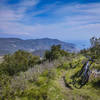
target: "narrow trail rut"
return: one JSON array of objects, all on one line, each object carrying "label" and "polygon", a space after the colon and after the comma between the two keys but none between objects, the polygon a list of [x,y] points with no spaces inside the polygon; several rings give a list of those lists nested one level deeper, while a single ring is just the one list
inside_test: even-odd
[{"label": "narrow trail rut", "polygon": [[64,78],[66,73],[63,73],[63,74],[59,80],[58,79],[60,86],[61,84],[62,89],[66,91],[70,91],[71,89],[67,87],[64,81]]}]

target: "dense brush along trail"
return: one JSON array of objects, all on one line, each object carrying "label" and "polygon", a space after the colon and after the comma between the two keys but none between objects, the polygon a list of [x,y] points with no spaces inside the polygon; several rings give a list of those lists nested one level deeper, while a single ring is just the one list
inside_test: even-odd
[{"label": "dense brush along trail", "polygon": [[[96,79],[93,75],[92,77],[92,70],[94,66],[94,61],[90,58],[85,57],[85,56],[80,55],[72,58],[64,58],[58,59],[54,61],[50,62],[46,62],[42,64],[34,66],[34,68],[30,68],[30,69],[24,72],[22,72],[17,76],[11,77],[13,78],[9,77],[6,79],[9,80],[5,85],[5,80],[3,83],[2,81],[2,85],[4,83],[0,92],[1,93],[0,96],[1,96],[0,100],[100,100],[100,88],[97,88],[95,84],[94,85]],[[5,86],[6,84],[6,88]]]},{"label": "dense brush along trail", "polygon": [[[75,81],[74,79],[76,77],[77,78],[81,78],[79,84],[81,89],[82,87],[83,86],[88,82],[91,72],[90,68],[93,62],[93,60],[91,59],[87,60],[86,62],[78,73],[77,71],[77,75],[76,73],[74,77],[73,76],[73,82],[70,84],[72,84],[77,88],[75,85],[77,82],[76,78]],[[67,82],[65,78],[65,72],[64,72],[61,77],[60,82],[62,86],[62,87],[72,90],[72,88]],[[77,66],[76,65],[76,67],[77,67]]]},{"label": "dense brush along trail", "polygon": [[[65,68],[62,71],[62,73],[58,81],[61,87],[64,94],[68,95],[68,98],[69,99],[63,99],[66,100],[100,100],[100,99],[99,95],[98,97],[95,97],[95,95],[96,93],[92,93],[93,91],[92,91],[93,89],[90,89],[91,85],[90,79],[91,81],[92,70],[94,63],[92,59],[88,57],[88,59],[86,56],[85,61],[82,57],[82,59],[79,59],[75,61],[74,60],[68,65],[70,65],[69,69],[66,68],[66,64],[62,66]],[[95,92],[99,92],[97,91],[95,91],[95,88],[94,90]],[[70,94],[73,96],[69,96]],[[89,98],[90,93],[91,95]]]}]

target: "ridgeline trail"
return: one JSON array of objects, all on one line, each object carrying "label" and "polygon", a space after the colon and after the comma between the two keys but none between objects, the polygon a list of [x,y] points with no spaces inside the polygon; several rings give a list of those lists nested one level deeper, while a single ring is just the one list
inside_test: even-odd
[{"label": "ridgeline trail", "polygon": [[71,90],[73,89],[69,86],[70,85],[66,83],[65,80],[65,76],[66,72],[64,72],[59,80],[59,82],[61,86],[63,89],[69,91],[67,90]]}]

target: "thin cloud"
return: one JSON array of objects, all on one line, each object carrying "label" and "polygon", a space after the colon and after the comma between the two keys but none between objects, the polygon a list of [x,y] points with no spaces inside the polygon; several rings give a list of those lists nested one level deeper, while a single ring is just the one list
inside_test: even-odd
[{"label": "thin cloud", "polygon": [[[36,10],[35,8],[39,3],[41,1],[37,0],[28,0],[30,1],[23,0],[20,3],[16,4],[15,3],[16,7],[17,8],[13,9],[14,5],[12,6],[7,6],[4,4],[3,3],[3,7],[0,8],[0,28],[1,32],[11,34],[17,34],[24,35],[22,34],[28,35],[31,37],[53,37],[66,40],[65,39],[65,38],[78,39],[82,37],[82,39],[88,39],[95,34],[91,34],[92,32],[94,33],[98,33],[99,36],[100,34],[99,28],[100,26],[100,12],[99,14],[100,8],[100,3],[88,4],[74,4],[60,5],[56,3],[51,5],[45,6],[40,9]],[[29,10],[31,9],[31,12],[29,13],[26,12]],[[42,17],[38,15],[43,15]],[[31,8],[32,6],[32,10]],[[46,13],[46,17],[45,15]]]}]

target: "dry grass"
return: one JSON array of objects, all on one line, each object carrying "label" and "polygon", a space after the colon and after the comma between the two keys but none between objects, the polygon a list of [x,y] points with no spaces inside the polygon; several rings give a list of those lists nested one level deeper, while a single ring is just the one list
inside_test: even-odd
[{"label": "dry grass", "polygon": [[3,56],[0,56],[0,63],[4,62],[3,61]]}]

